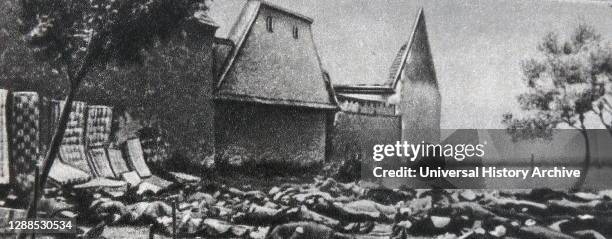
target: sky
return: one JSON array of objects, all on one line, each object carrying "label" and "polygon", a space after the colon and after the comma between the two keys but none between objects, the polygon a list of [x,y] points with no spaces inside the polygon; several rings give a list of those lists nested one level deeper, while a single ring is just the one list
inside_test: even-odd
[{"label": "sky", "polygon": [[[316,44],[325,68],[330,73],[333,84],[370,83],[383,83],[393,59],[401,45],[408,40],[419,8],[424,9],[430,42],[442,98],[442,111],[441,129],[470,128],[504,128],[501,123],[502,115],[507,112],[519,112],[516,96],[526,90],[521,79],[520,62],[537,54],[536,46],[545,34],[551,31],[557,32],[561,35],[568,34],[580,23],[591,24],[605,39],[612,40],[612,1],[587,1],[569,0],[563,1],[541,0],[362,0],[267,0],[314,18],[312,27]],[[220,11],[212,10],[212,17],[222,26],[218,33],[222,35],[227,29],[232,15],[238,14],[240,8],[226,4],[229,0],[215,0],[211,8],[227,8]],[[600,127],[595,123],[591,123],[590,128]]]}]

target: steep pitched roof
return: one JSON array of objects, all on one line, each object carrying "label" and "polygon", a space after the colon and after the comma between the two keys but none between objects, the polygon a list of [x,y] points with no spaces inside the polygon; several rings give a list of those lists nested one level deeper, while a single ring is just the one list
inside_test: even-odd
[{"label": "steep pitched roof", "polygon": [[408,48],[408,44],[406,43],[402,45],[393,61],[393,62],[389,70],[389,75],[387,81],[383,84],[386,85],[393,85],[398,76],[399,72],[400,74],[400,69],[402,68],[406,61],[407,52]]},{"label": "steep pitched roof", "polygon": [[[335,110],[337,106],[331,85],[325,77],[318,54],[315,47],[306,50],[314,51],[314,55],[302,55],[286,56],[290,59],[297,61],[301,60],[308,64],[291,64],[287,61],[278,61],[270,63],[279,66],[277,72],[263,71],[258,74],[247,69],[236,69],[245,65],[235,66],[242,56],[247,61],[257,61],[245,67],[255,67],[260,70],[261,63],[269,59],[249,59],[244,56],[244,45],[263,6],[306,22],[309,26],[313,22],[311,18],[267,2],[259,0],[248,0],[244,5],[233,26],[226,36],[233,46],[229,47],[227,43],[217,48],[221,53],[217,55],[223,63],[218,67],[218,81],[216,87],[216,99],[254,102],[257,103],[296,106],[312,108]],[[301,70],[310,65],[315,67],[307,69],[310,74],[300,76]],[[313,59],[317,63],[311,64]]]},{"label": "steep pitched roof", "polygon": [[[229,31],[221,34],[215,45],[215,49],[216,57],[215,62],[220,65],[215,67],[218,71],[218,76],[217,87],[219,87],[236,58],[241,47],[252,25],[256,18],[261,2],[257,1],[247,1],[243,7],[242,5],[242,10],[236,18],[228,20],[226,21],[234,21],[234,22]],[[230,6],[226,9],[214,11],[212,13],[224,11],[229,13],[227,13],[222,16],[226,17],[231,14],[231,9],[239,6]],[[227,30],[223,26],[220,31]],[[231,18],[234,16],[228,16]]]},{"label": "steep pitched roof", "polygon": [[418,13],[414,23],[412,32],[408,41],[401,46],[392,62],[391,67],[390,65],[388,76],[385,82],[381,84],[359,84],[339,85],[335,85],[334,88],[338,93],[352,93],[375,94],[390,94],[394,93],[397,84],[401,77],[400,76],[402,71],[406,66],[408,57],[415,46],[415,36],[418,34],[426,34],[425,23],[425,18],[423,9],[421,8]]}]

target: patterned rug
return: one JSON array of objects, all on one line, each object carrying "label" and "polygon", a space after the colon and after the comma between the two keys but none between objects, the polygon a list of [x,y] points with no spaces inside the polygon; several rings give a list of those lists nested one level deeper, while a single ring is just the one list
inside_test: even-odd
[{"label": "patterned rug", "polygon": [[72,166],[66,164],[59,160],[55,160],[49,174],[49,178],[54,182],[60,185],[70,185],[84,183],[88,181],[91,177],[87,173],[80,170]]},{"label": "patterned rug", "polygon": [[86,141],[86,145],[90,147],[95,146],[99,146],[108,145],[111,132],[112,118],[112,108],[107,106],[95,105],[91,105],[87,107],[87,124],[85,137]]},{"label": "patterned rug", "polygon": [[0,88],[0,184],[8,184],[10,180],[9,159],[9,149],[7,117],[7,109],[6,105],[8,100],[8,91]]},{"label": "patterned rug", "polygon": [[136,171],[141,178],[150,177],[152,174],[145,161],[143,153],[140,142],[139,138],[130,139],[126,141],[124,149],[126,160],[131,169]]},{"label": "patterned rug", "polygon": [[85,172],[90,176],[94,176],[94,170],[93,172],[92,167],[88,162],[85,147],[81,145],[61,145],[59,154],[61,161],[67,164],[75,167]]},{"label": "patterned rug", "polygon": [[10,120],[11,166],[17,175],[28,175],[33,173],[35,169],[38,160],[40,147],[39,142],[39,118],[40,114],[39,107],[39,95],[35,92],[13,92],[12,107]]},{"label": "patterned rug", "polygon": [[121,179],[129,184],[130,187],[135,187],[139,185],[142,181],[137,172],[135,171],[131,171],[129,172],[124,173],[121,175]]},{"label": "patterned rug", "polygon": [[51,114],[52,108],[51,106],[52,100],[45,97],[41,95],[40,104],[40,117],[39,121],[40,127],[39,135],[41,155],[46,155],[48,148],[47,148],[50,142],[55,130],[52,119]]},{"label": "patterned rug", "polygon": [[[73,101],[72,108],[62,142],[62,145],[85,145],[84,139],[85,135],[85,111],[87,106],[85,102]],[[52,100],[51,105],[52,125],[56,128],[60,117],[62,108],[65,104],[65,101]]]},{"label": "patterned rug", "polygon": [[115,176],[118,177],[127,172],[129,172],[129,168],[125,160],[121,151],[122,150],[116,149],[109,149],[111,148],[107,149],[107,154],[109,158],[110,166]]},{"label": "patterned rug", "polygon": [[101,147],[95,147],[88,150],[89,159],[91,160],[91,164],[95,170],[95,175],[98,177],[114,178],[116,177],[111,168],[106,152],[105,148]]},{"label": "patterned rug", "polygon": [[[92,173],[95,173],[90,166],[87,159],[84,135],[85,131],[85,117],[86,103],[84,102],[74,101],[64,135],[60,149],[60,157],[63,162],[83,171],[87,173],[91,176],[96,176]],[[56,128],[61,114],[62,109],[65,104],[65,101],[52,100],[51,103],[51,122],[54,129]]]}]

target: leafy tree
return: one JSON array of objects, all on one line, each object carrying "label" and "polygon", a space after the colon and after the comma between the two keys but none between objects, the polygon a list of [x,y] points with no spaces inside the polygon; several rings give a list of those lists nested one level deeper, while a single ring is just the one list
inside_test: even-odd
[{"label": "leafy tree", "polygon": [[[212,48],[200,49],[190,46],[191,37],[183,37],[183,33],[162,45],[155,46],[144,54],[142,63],[135,66],[123,68],[113,68],[95,73],[96,80],[87,81],[80,94],[87,97],[87,103],[112,105],[116,116],[127,112],[142,126],[151,128],[162,133],[164,141],[168,143],[168,153],[174,158],[169,162],[176,163],[176,158],[193,159],[192,164],[201,163],[205,157],[212,154],[212,124],[212,112],[204,110],[212,108],[212,80],[206,77],[212,77]],[[211,37],[194,37],[199,46],[211,45],[202,42],[208,40],[212,41]],[[190,165],[189,169],[196,169],[195,165]],[[177,166],[173,164],[164,166]]]},{"label": "leafy tree", "polygon": [[538,58],[533,58],[522,62],[523,79],[528,88],[527,92],[518,96],[518,101],[522,110],[528,112],[519,118],[510,113],[504,115],[503,123],[508,126],[508,131],[515,140],[524,139],[541,138],[550,139],[552,135],[552,129],[562,126],[574,128],[582,134],[585,144],[585,157],[581,176],[571,189],[577,190],[581,188],[584,183],[591,161],[590,143],[585,122],[588,117],[597,117],[612,135],[612,106],[609,102],[612,88],[612,47],[609,42],[603,41],[592,27],[580,24],[567,40],[561,41],[555,33],[548,33],[537,48],[542,55]]},{"label": "leafy tree", "polygon": [[[68,84],[68,90],[66,98],[66,106],[71,105],[83,81],[89,73],[97,69],[104,69],[109,66],[123,66],[141,62],[146,51],[159,41],[164,42],[176,33],[176,28],[189,21],[197,21],[208,10],[204,0],[134,0],[128,1],[106,0],[20,0],[20,27],[28,44],[32,47],[36,59],[44,62],[57,71],[65,78]],[[71,107],[66,107],[62,111],[57,128],[53,136],[47,153],[44,160],[39,184],[35,186],[39,193],[47,179],[49,171],[57,154],[64,133]],[[28,217],[34,216],[37,199],[33,199],[28,210]]]},{"label": "leafy tree", "polygon": [[32,49],[25,45],[20,33],[19,14],[19,0],[7,0],[5,1],[0,1],[0,86],[16,91],[28,91],[35,90],[44,95],[63,95],[65,90],[62,86],[63,79],[58,70],[53,68],[46,62],[37,62],[32,53]]}]

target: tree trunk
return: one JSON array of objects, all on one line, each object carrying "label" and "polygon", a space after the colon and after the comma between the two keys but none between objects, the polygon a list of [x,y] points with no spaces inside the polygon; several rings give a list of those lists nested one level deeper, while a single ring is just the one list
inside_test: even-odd
[{"label": "tree trunk", "polygon": [[581,189],[585,181],[590,167],[591,161],[590,142],[587,133],[586,128],[585,130],[584,128],[580,131],[583,136],[585,144],[585,156],[583,165],[581,173],[579,178],[569,190],[574,192],[577,191]]},{"label": "tree trunk", "polygon": [[[34,218],[37,213],[37,206],[39,199],[38,197],[44,195],[43,189],[45,185],[51,168],[60,148],[67,125],[72,108],[72,104],[81,83],[93,65],[94,59],[94,48],[99,47],[101,43],[100,41],[105,35],[105,33],[99,33],[99,31],[94,31],[92,34],[91,39],[87,45],[87,50],[82,63],[74,75],[71,70],[67,70],[67,76],[69,83],[69,90],[65,100],[57,126],[57,128],[54,133],[48,150],[43,162],[42,171],[40,175],[38,184],[34,188],[34,195],[37,195],[30,201],[27,212],[27,218]],[[27,233],[19,233],[17,236],[18,239],[25,239]],[[71,64],[67,64],[66,67],[71,67]]]},{"label": "tree trunk", "polygon": [[[604,125],[608,132],[611,137],[612,137],[612,128],[611,126],[612,124],[605,124],[604,122]],[[600,170],[603,166],[603,165],[601,157],[598,157],[597,160],[597,166]],[[599,142],[603,142],[599,139],[598,138]],[[611,146],[612,146],[612,145],[608,145]]]},{"label": "tree trunk", "polygon": [[[43,189],[54,161],[57,157],[58,152],[66,129],[73,102],[81,79],[74,79],[76,82],[70,82],[70,88],[63,107],[58,124],[51,141],[49,149],[44,159],[42,167],[42,172],[39,178],[38,183],[34,188],[34,193],[35,197],[31,199],[28,207],[27,218],[35,218],[37,213],[36,207],[39,200],[38,196],[43,195]],[[18,236],[19,239],[25,239],[26,234],[21,232]]]}]

